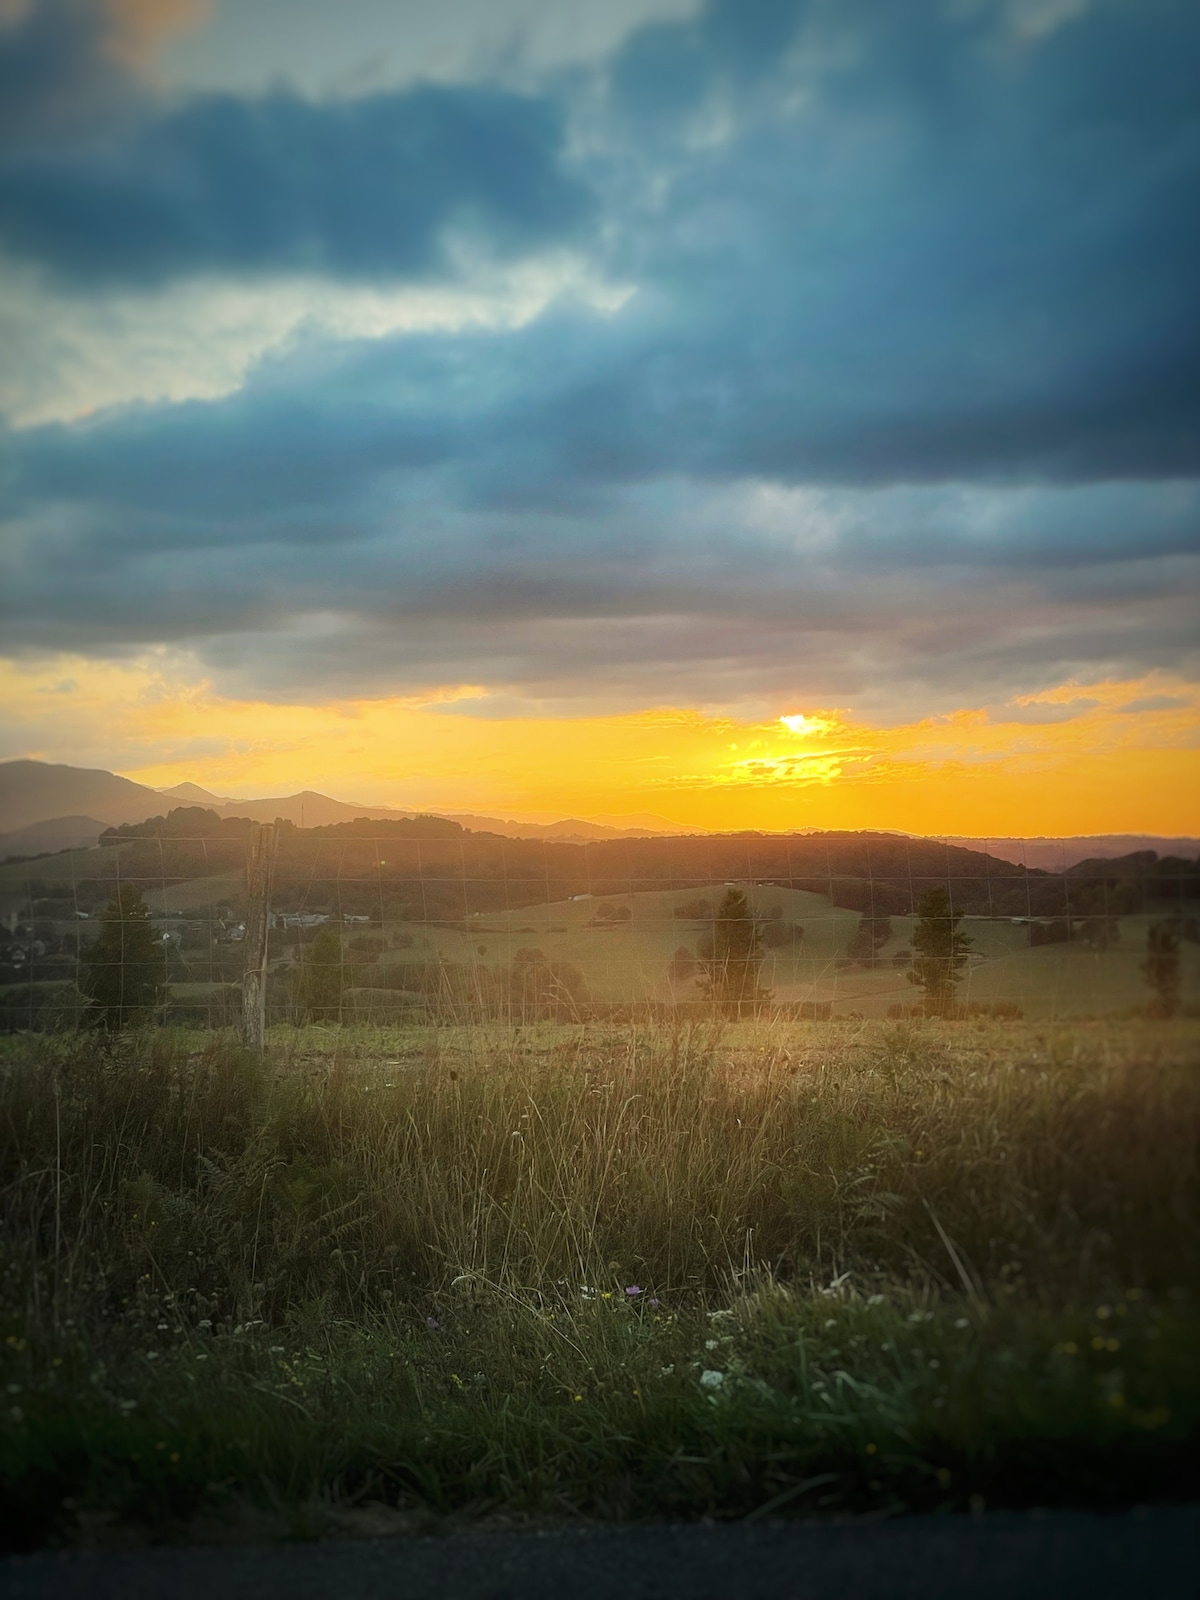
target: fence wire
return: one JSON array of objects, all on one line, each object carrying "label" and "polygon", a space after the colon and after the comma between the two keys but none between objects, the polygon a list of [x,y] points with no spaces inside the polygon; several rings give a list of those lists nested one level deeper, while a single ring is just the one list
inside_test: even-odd
[{"label": "fence wire", "polygon": [[[943,961],[942,1012],[1046,1019],[1196,1010],[1200,994],[1200,862],[1145,853],[1104,861],[1034,866],[1008,840],[994,851],[889,835],[700,836],[568,843],[471,834],[435,819],[306,830],[279,823],[268,914],[267,1025],[558,1020],[761,1012],[803,1018],[903,1016],[930,1007],[930,973]],[[160,820],[111,831],[97,847],[0,865],[0,1027],[7,1031],[63,1029],[141,1021],[219,1029],[238,1021],[245,964],[249,823],[214,820],[211,831],[176,832]]]}]

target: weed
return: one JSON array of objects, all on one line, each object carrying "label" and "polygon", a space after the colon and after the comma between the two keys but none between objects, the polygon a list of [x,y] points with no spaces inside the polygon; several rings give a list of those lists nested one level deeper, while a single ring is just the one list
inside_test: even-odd
[{"label": "weed", "polygon": [[9,1540],[78,1537],[107,1517],[170,1531],[205,1511],[246,1501],[305,1521],[307,1506],[379,1501],[429,1512],[673,1516],[1055,1500],[1097,1503],[1181,1491],[1200,1414],[1192,1293],[1200,1277],[1200,1090],[1192,1023],[1036,1031],[978,1020],[956,1022],[495,1029],[275,1029],[263,1062],[212,1035],[151,1031],[112,1043],[52,1036],[8,1040],[0,1067],[0,1401],[8,1412],[0,1453]]}]

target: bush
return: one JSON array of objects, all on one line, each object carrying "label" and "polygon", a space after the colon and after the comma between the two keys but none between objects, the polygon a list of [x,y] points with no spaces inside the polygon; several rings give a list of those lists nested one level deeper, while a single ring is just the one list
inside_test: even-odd
[{"label": "bush", "polygon": [[51,1032],[74,1029],[78,1026],[88,1004],[87,999],[73,982],[45,982],[41,983],[11,984],[0,986],[0,1032],[11,1033],[22,1031]]},{"label": "bush", "polygon": [[846,949],[846,956],[865,965],[873,965],[876,956],[892,935],[891,918],[863,915]]},{"label": "bush", "polygon": [[627,922],[632,919],[632,909],[628,906],[615,906],[609,903],[603,902],[595,907],[593,919],[594,923],[610,923]]}]

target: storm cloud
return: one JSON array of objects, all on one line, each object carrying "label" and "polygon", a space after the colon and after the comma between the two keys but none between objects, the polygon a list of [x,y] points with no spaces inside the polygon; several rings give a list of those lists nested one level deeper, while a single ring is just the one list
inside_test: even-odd
[{"label": "storm cloud", "polygon": [[205,98],[78,151],[14,158],[0,165],[0,245],[76,284],[151,286],[172,277],[209,272],[300,271],[366,278],[421,278],[447,271],[446,234],[452,229],[501,258],[555,241],[573,232],[587,211],[586,194],[557,165],[562,132],[558,113],[545,103],[493,90],[432,87],[344,104],[316,106],[282,93],[255,103],[228,96]]},{"label": "storm cloud", "polygon": [[659,699],[668,685],[709,699],[784,691],[789,680],[856,695],[877,682],[974,686],[996,705],[1063,676],[1195,668],[1194,598],[1200,558],[1200,111],[1200,14],[1171,0],[1081,6],[714,2],[694,17],[636,29],[607,60],[546,74],[535,89],[490,81],[311,102],[290,91],[156,100],[145,91],[88,140],[23,141],[0,165],[0,244],[53,291],[74,297],[171,290],[185,279],[452,284],[464,265],[573,252],[623,294],[604,310],[563,295],[517,326],[445,328],[347,339],[301,326],[222,398],[136,405],[4,435],[5,631],[14,649],[127,649],[183,639],[240,687],[280,696],[339,686],[360,694],[455,678],[528,691]]}]

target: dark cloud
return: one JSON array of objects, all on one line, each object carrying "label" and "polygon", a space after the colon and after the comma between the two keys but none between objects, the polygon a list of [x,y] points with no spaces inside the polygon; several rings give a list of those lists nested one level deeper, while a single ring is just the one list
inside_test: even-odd
[{"label": "dark cloud", "polygon": [[130,77],[106,50],[110,22],[102,7],[70,0],[48,0],[31,4],[7,21],[0,21],[0,150],[50,137],[64,128],[76,127],[91,114],[110,109],[134,89]]},{"label": "dark cloud", "polygon": [[586,193],[561,168],[561,117],[547,102],[486,88],[426,88],[321,106],[282,94],[254,101],[215,95],[145,120],[83,150],[17,156],[0,165],[0,244],[77,285],[154,285],[174,277],[203,273],[301,272],[351,278],[412,279],[447,273],[447,231],[454,229],[486,256],[512,256],[557,242],[574,232],[587,210]]},{"label": "dark cloud", "polygon": [[163,638],[194,641],[217,672],[272,693],[470,679],[550,695],[563,683],[613,694],[737,696],[796,680],[850,694],[875,681],[982,689],[994,705],[1063,677],[1193,664],[1200,518],[1200,122],[1188,76],[1200,61],[1200,14],[1187,5],[1097,3],[1041,38],[1021,42],[998,5],[721,4],[691,22],[641,31],[598,80],[575,76],[560,105],[485,88],[428,89],[320,107],[285,97],[193,101],[82,155],[21,155],[0,172],[0,230],[77,283],[302,269],[340,277],[438,274],[448,228],[469,228],[492,254],[532,250],[570,235],[594,203],[588,247],[596,272],[635,287],[618,313],[557,302],[525,326],[344,341],[309,337],[259,365],[236,395],[9,434],[1,504],[10,542],[6,634],[18,645],[120,649]]},{"label": "dark cloud", "polygon": [[[536,513],[465,503],[457,492],[465,457],[397,465],[389,431],[337,430],[342,389],[329,385],[325,410],[306,417],[289,482],[289,453],[252,450],[273,437],[298,439],[294,421],[266,428],[256,393],[185,416],[149,413],[87,429],[89,473],[69,455],[77,430],[45,430],[37,482],[12,518],[2,587],[5,636],[11,649],[125,650],[165,639],[194,645],[219,680],[271,695],[352,692],[455,680],[514,686],[542,696],[602,694],[622,701],[688,693],[710,702],[806,684],[815,693],[858,694],[875,682],[994,697],[997,681],[1012,695],[1080,674],[1133,673],[1195,661],[1194,607],[1200,564],[1187,550],[1200,502],[1197,486],[1047,489],[908,488],[816,491],[655,481]],[[182,448],[220,420],[221,428],[190,458]],[[177,426],[176,444],[154,434]]]},{"label": "dark cloud", "polygon": [[[568,549],[629,490],[652,497],[657,482],[668,522],[683,482],[713,494],[747,479],[786,485],[911,486],[876,509],[874,523],[853,534],[861,556],[891,540],[897,515],[913,562],[987,567],[1087,567],[1198,548],[1200,513],[1193,485],[1140,483],[1126,460],[1127,482],[1113,482],[1118,449],[1069,412],[1042,415],[1044,438],[1027,418],[1027,449],[1001,426],[1006,408],[993,396],[992,431],[983,426],[988,396],[974,400],[980,415],[970,433],[940,408],[931,416],[881,369],[870,391],[797,398],[789,422],[792,450],[767,452],[762,437],[781,407],[771,353],[725,376],[709,350],[681,348],[680,331],[634,305],[615,317],[560,308],[522,329],[313,343],[265,363],[236,394],[218,401],[126,409],[86,422],[10,433],[0,507],[14,521],[54,502],[93,522],[97,537],[138,548],[227,546],[249,539],[298,546],[372,533],[393,517],[476,516],[480,527],[552,525]],[[1009,509],[997,525],[964,494],[921,498],[919,484],[939,481],[1010,488]],[[872,454],[866,408],[890,416],[898,454],[886,472]],[[1044,457],[1070,431],[1088,451],[1072,472],[1044,470]],[[1086,495],[1038,495],[1020,486],[1065,480],[1093,486]]]},{"label": "dark cloud", "polygon": [[0,153],[56,146],[91,135],[150,105],[151,95],[145,72],[162,40],[196,22],[203,10],[203,0],[151,0],[143,5],[122,0],[14,0],[0,8]]},{"label": "dark cloud", "polygon": [[[1001,7],[848,1],[792,7],[792,45],[743,90],[723,48],[730,10],[719,4],[680,34],[690,90],[670,133],[656,107],[645,38],[632,39],[613,73],[618,87],[636,65],[647,79],[638,95],[617,95],[616,112],[650,138],[646,174],[655,191],[651,221],[621,233],[618,264],[676,314],[654,351],[653,386],[643,357],[624,382],[609,379],[611,452],[634,460],[672,421],[710,470],[881,481],[961,476],[1142,477],[1195,472],[1200,456],[1200,213],[1189,198],[1200,185],[1200,12],[1187,3],[1099,4],[1034,44],[1018,45],[1000,26]],[[654,54],[675,101],[661,29]],[[606,408],[587,397],[592,437]],[[686,399],[664,409],[664,387]]]}]

